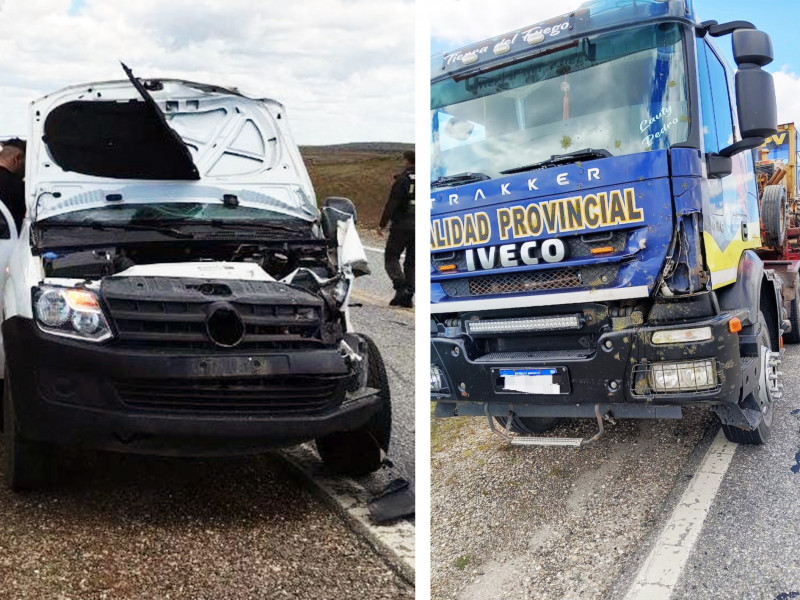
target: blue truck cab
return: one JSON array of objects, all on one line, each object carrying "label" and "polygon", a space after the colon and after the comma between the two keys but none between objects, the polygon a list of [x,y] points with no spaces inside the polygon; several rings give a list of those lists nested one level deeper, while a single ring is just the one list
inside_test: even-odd
[{"label": "blue truck cab", "polygon": [[[748,22],[697,22],[691,0],[595,0],[570,13],[432,58],[431,96],[431,392],[436,416],[485,415],[501,424],[510,439],[546,430],[562,417],[583,417],[602,418],[680,418],[682,405],[707,405],[719,415],[729,440],[763,444],[769,436],[774,402],[781,397],[781,332],[787,328],[779,280],[754,253],[762,244],[753,150],[778,130],[773,77],[761,68],[772,60],[771,38]],[[726,62],[714,39],[731,37],[737,71]]]}]

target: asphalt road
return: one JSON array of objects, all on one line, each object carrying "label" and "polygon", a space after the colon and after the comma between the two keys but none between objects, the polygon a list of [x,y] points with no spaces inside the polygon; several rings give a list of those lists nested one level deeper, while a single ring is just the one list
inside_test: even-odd
[{"label": "asphalt road", "polygon": [[414,421],[414,310],[398,308],[388,306],[393,294],[393,289],[383,267],[383,254],[377,250],[382,249],[385,238],[380,238],[367,232],[361,232],[364,243],[371,249],[366,251],[372,274],[356,280],[353,302],[362,304],[351,308],[351,317],[355,330],[367,334],[374,340],[382,355],[388,372],[392,400],[393,424],[389,458],[395,466],[360,481],[374,492],[394,477],[403,477],[413,483],[415,468]]},{"label": "asphalt road", "polygon": [[[316,600],[362,598],[379,599],[414,598],[414,588],[397,576],[365,541],[349,530],[337,513],[316,498],[302,481],[294,478],[277,452],[255,457],[198,460],[128,456],[105,453],[68,451],[59,456],[59,480],[53,491],[16,495],[0,485],[0,599],[98,599],[121,600],[147,598],[237,599],[307,598]],[[413,477],[413,312],[374,304],[386,288],[370,281],[373,292],[352,315],[357,328],[374,338],[387,364],[394,405],[393,437],[390,455],[396,466],[361,481],[374,492],[393,476]],[[374,269],[382,274],[381,259]]]},{"label": "asphalt road", "polygon": [[782,367],[785,375],[785,396],[777,407],[771,439],[767,445],[760,447],[741,446],[737,448],[704,524],[703,529],[672,596],[674,600],[689,598],[721,598],[786,600],[800,597],[800,347],[791,346],[786,349]]}]

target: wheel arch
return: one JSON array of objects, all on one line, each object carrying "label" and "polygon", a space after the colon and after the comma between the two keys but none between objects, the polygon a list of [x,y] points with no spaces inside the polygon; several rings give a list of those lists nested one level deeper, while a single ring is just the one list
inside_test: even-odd
[{"label": "wheel arch", "polygon": [[[774,345],[780,346],[780,326],[783,320],[783,305],[781,299],[781,280],[770,269],[765,269],[764,264],[758,255],[750,249],[743,253],[739,263],[736,282],[722,289],[717,292],[720,308],[723,310],[738,311],[742,309],[746,310],[746,317],[742,324],[746,330],[750,330],[758,321],[759,312],[763,310],[775,333],[772,337]],[[773,350],[780,349],[776,346]]]}]

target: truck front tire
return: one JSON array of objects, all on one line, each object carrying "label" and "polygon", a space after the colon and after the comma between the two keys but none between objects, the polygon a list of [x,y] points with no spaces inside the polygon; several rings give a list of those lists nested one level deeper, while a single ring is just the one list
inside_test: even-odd
[{"label": "truck front tire", "polygon": [[334,433],[316,440],[317,451],[328,469],[338,474],[353,476],[363,476],[378,470],[382,462],[381,450],[388,450],[391,433],[391,405],[389,385],[384,362],[377,347],[371,339],[360,333],[368,348],[368,363],[367,386],[378,390],[381,407],[365,426],[355,430]]},{"label": "truck front tire", "polygon": [[12,490],[16,492],[38,490],[46,487],[53,481],[54,456],[53,447],[44,443],[26,439],[18,433],[13,400],[10,388],[8,367],[6,366],[4,385],[3,403],[4,429],[4,472],[6,485]]},{"label": "truck front tire", "polygon": [[772,339],[773,335],[770,331],[767,320],[762,310],[759,314],[760,339],[759,348],[759,359],[761,366],[759,374],[759,388],[757,392],[760,401],[764,402],[760,422],[756,428],[748,431],[734,426],[723,424],[722,429],[728,441],[735,443],[750,445],[764,445],[769,439],[774,412],[774,401],[769,392],[770,384],[769,375],[776,369],[769,368],[769,355],[773,350]]}]

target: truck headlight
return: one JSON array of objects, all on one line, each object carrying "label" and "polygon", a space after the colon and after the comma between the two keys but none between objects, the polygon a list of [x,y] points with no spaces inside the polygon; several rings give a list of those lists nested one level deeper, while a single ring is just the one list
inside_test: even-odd
[{"label": "truck headlight", "polygon": [[702,391],[717,387],[717,380],[716,363],[714,359],[672,362],[660,362],[652,363],[649,368],[648,378],[650,387],[657,393],[671,393]]},{"label": "truck headlight", "polygon": [[83,289],[52,287],[42,287],[35,291],[33,300],[35,318],[40,329],[45,332],[70,338],[96,342],[102,342],[112,337],[111,330],[96,295],[91,291]]},{"label": "truck headlight", "polygon": [[656,345],[669,344],[678,344],[692,342],[708,341],[713,339],[712,331],[710,326],[696,328],[684,329],[661,330],[654,332],[651,339],[652,343]]}]

